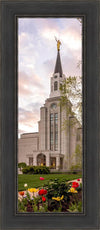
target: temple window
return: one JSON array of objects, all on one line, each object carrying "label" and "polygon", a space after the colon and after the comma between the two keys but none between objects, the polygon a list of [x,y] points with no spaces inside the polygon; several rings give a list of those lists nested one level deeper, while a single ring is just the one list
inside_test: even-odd
[{"label": "temple window", "polygon": [[29,157],[29,165],[32,166],[33,164],[33,157]]},{"label": "temple window", "polygon": [[56,80],[54,83],[54,91],[58,90],[58,82]]},{"label": "temple window", "polygon": [[54,122],[55,130],[54,128],[55,134],[55,149],[57,152],[58,148],[58,113],[55,113],[55,115],[54,119],[55,117]]},{"label": "temple window", "polygon": [[53,113],[51,113],[50,116],[50,150],[53,150],[53,143],[54,145],[53,138],[54,140],[53,135],[53,118],[54,120],[53,116],[54,118]]}]

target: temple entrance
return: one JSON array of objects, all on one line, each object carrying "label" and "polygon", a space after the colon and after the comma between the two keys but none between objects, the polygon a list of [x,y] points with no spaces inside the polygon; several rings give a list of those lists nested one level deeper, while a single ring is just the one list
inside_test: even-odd
[{"label": "temple entrance", "polygon": [[56,157],[51,157],[50,160],[50,168],[52,169],[56,169]]},{"label": "temple entrance", "polygon": [[37,157],[37,165],[40,166],[46,166],[46,156],[45,155],[41,153],[41,155],[40,153]]}]

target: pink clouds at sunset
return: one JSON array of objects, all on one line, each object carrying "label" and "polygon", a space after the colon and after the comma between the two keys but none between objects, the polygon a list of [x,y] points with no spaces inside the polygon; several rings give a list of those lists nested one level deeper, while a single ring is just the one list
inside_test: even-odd
[{"label": "pink clouds at sunset", "polygon": [[[43,85],[42,84],[40,81],[39,77],[38,76],[33,74],[32,76],[30,75],[29,77],[26,73],[22,72],[19,72],[19,95],[24,95],[24,96],[26,95],[27,97],[27,94],[31,94],[33,91],[32,85],[34,85],[34,91],[35,89],[38,90],[38,88],[42,88]],[[25,91],[26,89],[26,93]]]},{"label": "pink clouds at sunset", "polygon": [[82,60],[82,24],[75,18],[19,18],[18,21],[18,129],[20,134],[24,132],[38,132],[38,122],[40,118],[40,107],[44,105],[45,99],[49,97],[50,91],[50,79],[54,71],[56,60],[57,53],[57,49],[56,45],[55,38],[56,37],[60,39],[62,44],[61,46],[60,53],[63,71],[66,77],[71,76],[82,76],[82,67],[77,68],[78,61]]}]

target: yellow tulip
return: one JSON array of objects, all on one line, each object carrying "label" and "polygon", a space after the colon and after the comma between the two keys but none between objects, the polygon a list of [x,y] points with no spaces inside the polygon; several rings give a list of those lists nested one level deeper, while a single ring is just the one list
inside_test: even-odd
[{"label": "yellow tulip", "polygon": [[39,190],[40,189],[33,188],[29,188],[28,191],[32,193],[34,192],[38,192]]},{"label": "yellow tulip", "polygon": [[70,190],[67,191],[73,193],[78,193],[76,189],[75,191],[75,188],[71,187]]},{"label": "yellow tulip", "polygon": [[53,200],[59,201],[63,199],[64,197],[64,195],[60,196],[62,197],[52,197]]},{"label": "yellow tulip", "polygon": [[61,200],[64,198],[64,195],[62,195]]}]

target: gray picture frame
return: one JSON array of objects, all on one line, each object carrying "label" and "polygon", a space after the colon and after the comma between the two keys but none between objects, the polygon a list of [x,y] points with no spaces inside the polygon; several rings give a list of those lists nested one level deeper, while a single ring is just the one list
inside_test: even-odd
[{"label": "gray picture frame", "polygon": [[[94,0],[60,1],[55,0],[53,1],[22,1],[1,1],[1,19],[2,24],[1,39],[1,45],[2,57],[1,66],[2,68],[1,81],[1,136],[2,140],[1,145],[1,224],[2,222],[1,229],[42,229],[81,229],[99,229],[99,154],[99,60],[99,53],[98,49],[99,41],[99,1]],[[82,17],[84,22],[83,31],[83,198],[84,208],[83,213],[75,214],[58,213],[54,214],[49,213],[45,214],[41,213],[37,214],[26,214],[22,213],[18,214],[16,210],[17,204],[17,164],[17,99],[17,85],[18,81],[17,74],[17,34],[16,19],[18,16],[25,17],[23,16],[38,17]]]}]

